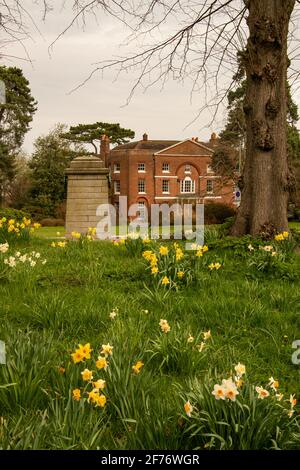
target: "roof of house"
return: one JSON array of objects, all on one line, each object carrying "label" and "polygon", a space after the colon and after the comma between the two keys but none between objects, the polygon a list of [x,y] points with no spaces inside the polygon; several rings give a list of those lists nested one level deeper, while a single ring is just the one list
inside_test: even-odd
[{"label": "roof of house", "polygon": [[[136,141],[125,144],[119,145],[111,150],[113,151],[118,150],[153,150],[155,153],[185,141],[173,140],[139,140],[141,141]],[[204,142],[196,141],[198,144],[203,145],[208,148],[212,149],[215,147],[215,143],[210,141],[208,142]]]},{"label": "roof of house", "polygon": [[119,145],[113,149],[112,148],[113,151],[118,150],[140,150],[138,149],[146,150],[150,150],[157,151],[162,150],[176,144],[180,142],[181,141],[169,140],[141,140],[139,141],[131,142],[126,144],[120,145]]}]

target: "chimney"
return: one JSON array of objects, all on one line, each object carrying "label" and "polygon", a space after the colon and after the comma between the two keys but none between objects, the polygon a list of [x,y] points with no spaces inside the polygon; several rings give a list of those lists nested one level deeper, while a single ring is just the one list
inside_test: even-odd
[{"label": "chimney", "polygon": [[214,131],[211,135],[210,142],[212,145],[216,145],[217,141],[218,141],[218,137],[216,133]]},{"label": "chimney", "polygon": [[145,133],[143,135],[143,141],[148,141],[148,135],[149,134]]},{"label": "chimney", "polygon": [[101,136],[100,153],[100,157],[103,162],[104,162],[105,168],[107,168],[108,161],[107,163],[109,153],[110,151],[110,141],[109,136],[108,136],[104,134],[104,135]]}]

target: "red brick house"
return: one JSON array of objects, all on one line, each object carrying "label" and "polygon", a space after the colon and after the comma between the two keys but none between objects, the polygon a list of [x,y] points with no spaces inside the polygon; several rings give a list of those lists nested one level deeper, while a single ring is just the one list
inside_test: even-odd
[{"label": "red brick house", "polygon": [[149,140],[145,133],[142,140],[117,146],[108,153],[106,163],[110,171],[111,187],[110,201],[118,208],[119,196],[128,196],[128,207],[132,204],[137,203],[141,213],[146,204],[147,208],[154,203],[201,203],[218,202],[233,205],[235,201],[234,183],[226,181],[212,171],[211,162],[214,147],[217,141],[217,134],[212,134],[210,141],[206,143],[202,143],[196,138],[180,141],[158,140]]}]

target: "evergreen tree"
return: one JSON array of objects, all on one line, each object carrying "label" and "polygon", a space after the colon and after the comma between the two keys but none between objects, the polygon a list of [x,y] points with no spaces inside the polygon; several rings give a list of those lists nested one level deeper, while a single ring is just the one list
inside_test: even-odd
[{"label": "evergreen tree", "polygon": [[28,131],[36,109],[37,103],[32,96],[28,80],[25,78],[21,69],[13,67],[0,66],[0,81],[2,84],[2,88],[0,104],[0,206],[2,201],[2,197],[5,184],[14,176],[14,160],[23,142],[25,136]]},{"label": "evergreen tree", "polygon": [[27,210],[37,217],[55,217],[57,210],[66,197],[66,184],[65,171],[72,159],[85,153],[84,149],[78,144],[74,151],[70,142],[61,137],[62,133],[66,130],[66,125],[59,124],[47,135],[37,138],[34,144],[34,152],[29,163],[29,167],[31,170],[31,179],[30,202]]},{"label": "evergreen tree", "polygon": [[97,122],[93,124],[80,124],[76,126],[71,126],[69,132],[62,134],[62,137],[70,141],[75,142],[90,144],[93,146],[95,154],[97,154],[102,134],[103,135],[108,135],[112,144],[123,144],[129,142],[128,138],[129,139],[133,139],[135,135],[134,131],[120,127],[120,123],[111,123]]}]

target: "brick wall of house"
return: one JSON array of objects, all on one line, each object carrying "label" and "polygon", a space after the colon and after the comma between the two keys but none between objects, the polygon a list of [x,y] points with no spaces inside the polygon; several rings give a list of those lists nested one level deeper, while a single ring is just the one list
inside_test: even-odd
[{"label": "brick wall of house", "polygon": [[[120,195],[124,195],[128,197],[128,207],[133,204],[143,202],[148,206],[154,203],[170,203],[179,202],[191,197],[196,202],[219,202],[234,205],[234,187],[232,181],[227,181],[213,173],[210,167],[214,143],[214,135],[209,143],[203,144],[194,139],[181,142],[167,141],[150,141],[145,134],[143,140],[119,146],[111,151],[107,158],[111,176],[111,202],[117,206]],[[192,183],[192,194],[182,194],[182,190],[191,188],[189,181],[182,187],[184,179],[190,179]],[[115,193],[115,181],[120,181],[120,194]],[[139,191],[139,181],[144,181],[145,192]],[[139,164],[144,164],[144,171],[139,171]],[[120,172],[115,171],[117,163],[120,165]],[[165,170],[169,164],[169,171]]]}]

